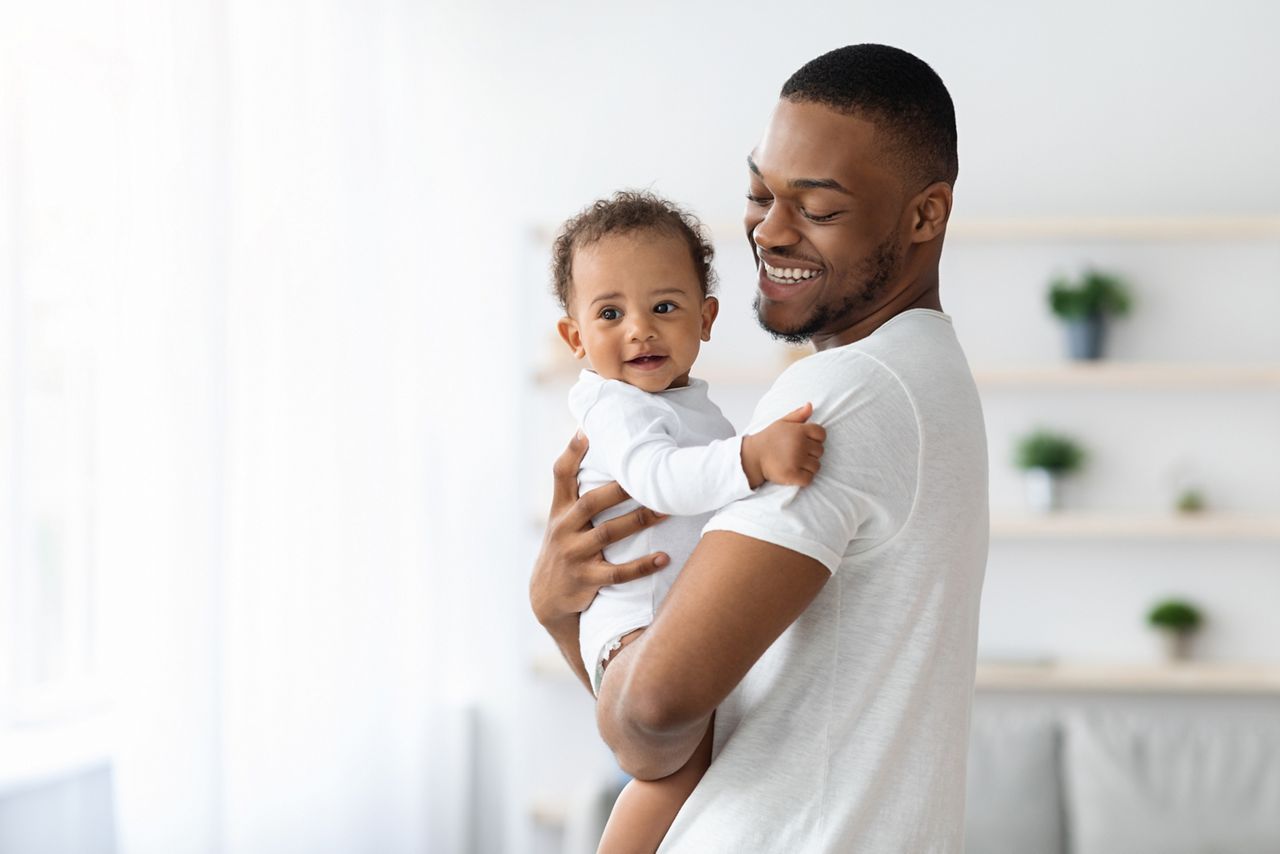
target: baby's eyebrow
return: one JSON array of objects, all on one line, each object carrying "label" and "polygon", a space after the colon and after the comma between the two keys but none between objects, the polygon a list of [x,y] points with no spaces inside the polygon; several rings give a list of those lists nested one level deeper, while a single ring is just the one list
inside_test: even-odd
[{"label": "baby's eyebrow", "polygon": [[[685,290],[678,287],[669,287],[653,292],[650,296],[661,296],[670,294],[683,295]],[[609,293],[597,297],[592,300],[590,305],[594,305],[599,302],[616,299],[622,295],[618,293]]]}]

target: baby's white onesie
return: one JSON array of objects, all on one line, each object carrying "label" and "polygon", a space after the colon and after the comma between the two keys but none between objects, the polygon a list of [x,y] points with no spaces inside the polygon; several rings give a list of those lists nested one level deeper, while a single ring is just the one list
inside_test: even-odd
[{"label": "baby's white onesie", "polygon": [[658,550],[667,553],[672,561],[659,572],[634,581],[602,588],[580,620],[581,654],[594,691],[598,694],[603,662],[619,637],[651,623],[657,608],[698,541],[702,529],[713,511],[752,493],[741,463],[741,440],[715,404],[708,399],[706,382],[691,378],[687,386],[650,393],[617,380],[607,380],[585,369],[569,395],[570,409],[590,443],[578,475],[580,493],[617,480],[633,499],[603,512],[592,520],[595,525],[642,506],[671,516],[658,524],[604,549],[606,560],[621,564]]}]

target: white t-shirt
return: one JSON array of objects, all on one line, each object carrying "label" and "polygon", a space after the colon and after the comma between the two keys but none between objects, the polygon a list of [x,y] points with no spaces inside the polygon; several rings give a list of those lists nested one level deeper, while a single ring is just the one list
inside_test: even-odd
[{"label": "white t-shirt", "polygon": [[650,393],[617,380],[608,380],[585,370],[569,394],[569,406],[590,444],[579,470],[580,493],[617,480],[633,499],[602,513],[592,521],[597,524],[642,505],[672,517],[605,549],[606,560],[621,564],[656,551],[665,551],[672,561],[661,571],[628,583],[602,588],[581,618],[579,633],[581,653],[594,690],[598,694],[602,658],[615,639],[652,622],[656,609],[695,546],[711,512],[752,493],[741,463],[741,440],[708,395],[705,381],[690,378],[688,386]]},{"label": "white t-shirt", "polygon": [[988,545],[988,469],[984,426],[977,390],[947,314],[914,309],[893,318],[864,340],[807,357],[786,370],[755,409],[753,431],[810,400],[827,435],[821,473],[807,489],[769,484],[716,514],[705,531],[732,531],[807,555],[826,566],[832,577],[802,615],[770,647],[716,712],[713,763],[677,817],[660,850],[666,854],[729,852],[940,854],[962,851],[965,771],[980,596]]}]

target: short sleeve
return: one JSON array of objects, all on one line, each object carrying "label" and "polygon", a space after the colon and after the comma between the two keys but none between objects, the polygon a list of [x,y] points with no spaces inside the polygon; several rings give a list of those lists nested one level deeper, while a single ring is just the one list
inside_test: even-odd
[{"label": "short sleeve", "polygon": [[808,401],[815,405],[812,420],[828,430],[820,472],[809,487],[766,484],[749,496],[721,509],[705,527],[703,531],[729,531],[783,547],[815,559],[833,573],[848,556],[878,547],[902,529],[910,515],[917,490],[920,453],[920,431],[914,406],[900,380],[886,367],[867,354],[839,352],[815,354],[790,367],[757,405],[748,433],[755,432]]}]

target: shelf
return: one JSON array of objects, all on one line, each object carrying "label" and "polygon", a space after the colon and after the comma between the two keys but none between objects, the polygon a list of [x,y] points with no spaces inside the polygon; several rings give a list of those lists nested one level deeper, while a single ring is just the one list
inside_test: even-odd
[{"label": "shelf", "polygon": [[[1057,240],[1140,240],[1163,241],[1188,240],[1235,240],[1280,239],[1280,215],[1208,216],[1176,217],[1165,216],[967,217],[961,215],[948,222],[947,237],[964,241],[1034,241]],[[705,223],[717,241],[741,237],[744,228],[741,220],[726,220]],[[554,226],[536,226],[530,230],[530,239],[536,244],[550,245],[556,232]]]},{"label": "shelf", "polygon": [[1238,217],[1089,217],[957,218],[948,224],[947,235],[964,240],[1015,241],[1024,240],[1077,240],[1081,239],[1170,241],[1189,240],[1280,239],[1280,216],[1242,216]]},{"label": "shelf", "polygon": [[[980,367],[974,370],[975,383],[982,389],[1032,388],[1057,389],[1087,388],[1108,389],[1208,389],[1235,388],[1280,388],[1280,364],[1149,363],[1101,361],[1034,365],[1019,367]],[[752,367],[709,367],[694,372],[714,388],[721,385],[770,385],[791,362],[780,360],[776,365]],[[570,385],[577,379],[581,363],[563,363],[539,369],[532,377],[537,385]]]},{"label": "shelf", "polygon": [[1101,361],[1004,368],[979,368],[974,371],[975,380],[980,387],[993,389],[1008,388],[1118,388],[1122,389],[1169,388],[1280,387],[1280,365],[1250,365],[1174,363],[1130,363]]},{"label": "shelf", "polygon": [[[1160,692],[1198,694],[1280,694],[1280,665],[1195,662],[1172,664],[1093,663],[1083,662],[1011,662],[979,661],[974,688],[979,691],[1060,691],[1138,693]],[[532,664],[533,672],[543,678],[577,685],[577,681],[564,661],[557,656],[536,656]]]},{"label": "shelf", "polygon": [[530,817],[534,823],[540,826],[551,828],[561,828],[565,823],[568,809],[564,801],[547,798],[536,799],[530,808]]},{"label": "shelf", "polygon": [[1195,662],[1167,664],[1041,663],[978,662],[975,689],[982,691],[1115,693],[1159,693],[1205,695],[1280,695],[1280,665]]},{"label": "shelf", "polygon": [[1172,514],[1130,515],[1111,513],[1058,513],[1039,516],[1021,515],[994,515],[991,521],[992,539],[1140,539],[1201,540],[1280,540],[1280,515],[1240,515],[1207,513],[1179,515]]}]

